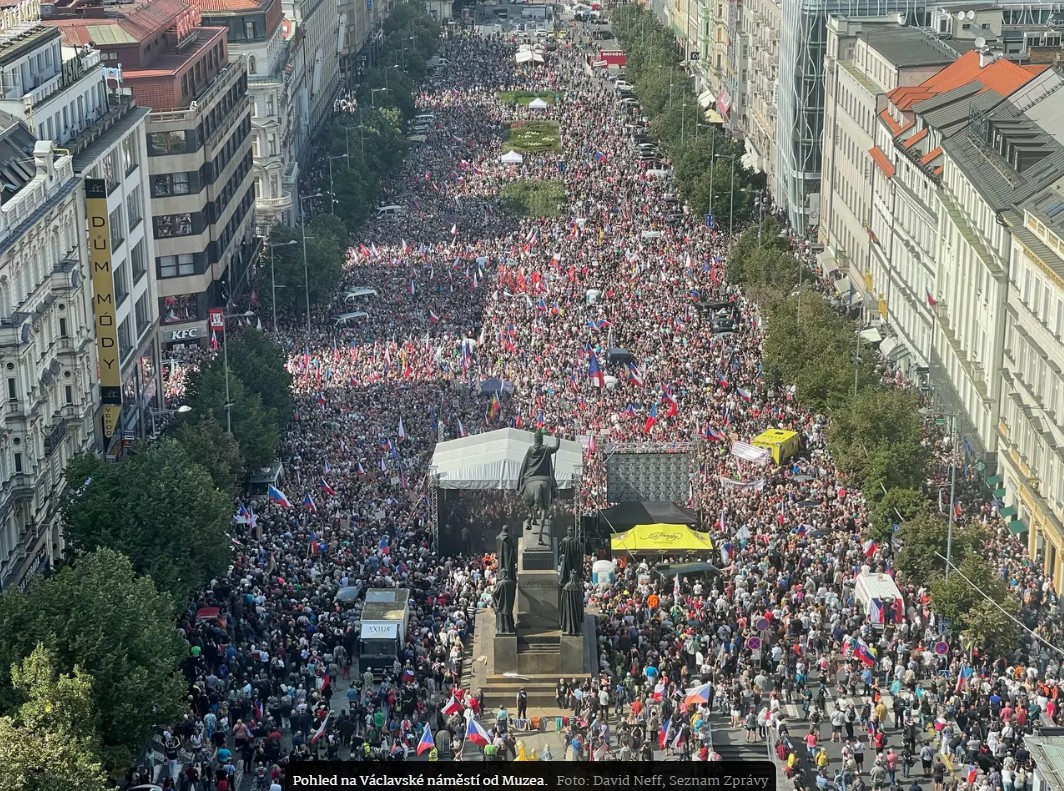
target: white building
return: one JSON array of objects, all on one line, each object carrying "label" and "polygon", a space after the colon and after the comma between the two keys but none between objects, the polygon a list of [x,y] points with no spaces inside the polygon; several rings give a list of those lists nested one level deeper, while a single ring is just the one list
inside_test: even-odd
[{"label": "white building", "polygon": [[293,40],[296,32],[291,21],[285,18],[281,0],[194,0],[203,12],[203,24],[209,27],[226,27],[228,31],[229,55],[231,60],[243,60],[247,69],[248,95],[253,105],[252,126],[252,147],[254,159],[255,207],[256,225],[260,235],[264,235],[272,224],[289,220],[299,173],[299,162],[303,152],[296,147],[297,106],[293,102],[292,60],[294,56]]},{"label": "white building", "polygon": [[[4,380],[0,411],[0,589],[20,585],[33,573],[52,564],[62,549],[59,507],[65,484],[63,472],[70,457],[93,448],[99,392],[92,312],[92,285],[87,264],[82,203],[70,154],[59,153],[50,141],[36,141],[23,126],[14,123],[0,134],[0,160],[4,183],[0,203],[0,355]],[[11,42],[0,39],[0,61]]]},{"label": "white building", "polygon": [[340,54],[346,42],[346,31],[339,28],[337,0],[283,0],[284,16],[291,21],[295,28],[292,55],[292,75],[293,93],[297,124],[294,136],[294,150],[302,157],[308,153],[308,142],[331,114],[340,86]]},{"label": "white building", "polygon": [[776,194],[776,138],[779,73],[779,48],[781,17],[781,0],[747,0],[742,18],[747,31],[747,60],[745,100],[747,164],[766,174],[766,185],[771,194]]},{"label": "white building", "polygon": [[837,292],[846,305],[869,311],[869,317],[879,314],[878,295],[870,257],[873,237],[872,203],[876,177],[882,182],[884,174],[874,172],[871,154],[876,143],[877,114],[885,97],[896,88],[918,85],[958,58],[960,53],[915,29],[899,26],[895,17],[831,18],[828,23],[821,195],[822,218],[818,237],[827,252],[821,259],[823,266],[837,273]]}]

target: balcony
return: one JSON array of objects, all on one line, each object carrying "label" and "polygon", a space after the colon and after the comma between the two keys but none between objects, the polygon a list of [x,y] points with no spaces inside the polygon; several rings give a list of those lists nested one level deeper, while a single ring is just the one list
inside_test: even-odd
[{"label": "balcony", "polygon": [[9,478],[5,484],[14,500],[23,500],[32,499],[36,488],[34,477],[30,474],[26,473],[17,473]]},{"label": "balcony", "polygon": [[256,209],[264,211],[282,211],[288,209],[293,205],[292,197],[290,193],[278,198],[256,198]]}]

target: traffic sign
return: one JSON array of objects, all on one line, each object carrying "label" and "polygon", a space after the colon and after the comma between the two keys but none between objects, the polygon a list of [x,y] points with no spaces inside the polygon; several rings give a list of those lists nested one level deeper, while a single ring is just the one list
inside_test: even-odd
[{"label": "traffic sign", "polygon": [[948,644],[944,641],[939,641],[934,644],[933,649],[934,653],[940,656],[943,656],[949,653],[949,648]]},{"label": "traffic sign", "polygon": [[716,226],[715,218],[713,214],[706,214],[704,218],[704,222],[707,227],[712,229]]},{"label": "traffic sign", "polygon": [[746,647],[752,651],[756,651],[761,648],[762,642],[759,637],[754,636],[747,639],[746,643]]},{"label": "traffic sign", "polygon": [[767,618],[760,618],[755,624],[755,628],[759,631],[764,632],[769,630],[771,625]]}]

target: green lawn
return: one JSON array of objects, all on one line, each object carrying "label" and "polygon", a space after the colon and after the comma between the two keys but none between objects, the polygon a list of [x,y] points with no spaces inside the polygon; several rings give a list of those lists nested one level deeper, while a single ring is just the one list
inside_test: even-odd
[{"label": "green lawn", "polygon": [[551,91],[545,91],[535,92],[523,90],[515,91],[500,91],[496,94],[499,101],[505,104],[515,104],[527,106],[530,102],[537,98],[543,99],[549,104],[554,104],[554,99],[557,94]]},{"label": "green lawn", "polygon": [[564,212],[565,190],[563,183],[558,180],[521,179],[507,184],[502,190],[502,197],[509,211],[519,216],[534,217],[558,217]]},{"label": "green lawn", "polygon": [[560,128],[559,123],[552,121],[536,121],[525,122],[519,121],[504,123],[502,151],[514,150],[522,154],[530,154],[548,151],[561,153]]}]

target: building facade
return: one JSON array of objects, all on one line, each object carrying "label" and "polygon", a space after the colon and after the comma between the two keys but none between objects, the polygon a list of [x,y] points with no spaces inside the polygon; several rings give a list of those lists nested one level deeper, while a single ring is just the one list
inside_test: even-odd
[{"label": "building facade", "polygon": [[298,183],[300,151],[296,146],[295,134],[297,121],[294,101],[291,63],[293,56],[293,29],[290,21],[286,23],[281,0],[194,0],[203,15],[203,25],[213,27],[226,27],[230,60],[243,60],[247,74],[249,98],[252,106],[252,145],[254,168],[256,232],[263,236],[274,223],[290,221],[294,190]]},{"label": "building facade", "polygon": [[766,174],[766,186],[772,196],[777,195],[776,148],[780,59],[781,0],[745,0],[745,12],[743,17],[748,46],[746,86],[746,130],[745,143],[748,165]]},{"label": "building facade", "polygon": [[296,27],[292,56],[293,101],[297,120],[294,136],[294,150],[304,157],[309,153],[309,143],[331,114],[341,85],[340,54],[346,40],[346,31],[338,28],[339,13],[336,0],[283,0],[283,13]]},{"label": "building facade", "polygon": [[249,271],[261,246],[254,236],[254,178],[251,139],[252,128],[247,75],[243,60],[230,62],[226,38],[228,27],[203,27],[199,10],[179,0],[149,0],[129,5],[81,8],[76,16],[62,16],[58,6],[55,20],[69,45],[84,46],[88,41],[99,42],[105,62],[120,71],[120,91],[130,94],[137,105],[151,110],[147,120],[147,155],[155,255],[153,263],[158,289],[159,337],[164,348],[176,344],[208,342],[208,309],[246,295]]},{"label": "building facade", "polygon": [[821,256],[822,266],[836,273],[836,291],[845,304],[865,313],[870,320],[881,316],[871,257],[873,229],[872,206],[876,180],[884,175],[873,171],[872,152],[876,142],[877,113],[884,98],[896,89],[921,83],[958,58],[958,52],[920,30],[898,26],[896,18],[878,17],[855,19],[832,17],[828,23],[821,205],[822,217],[818,237],[827,254]]},{"label": "building facade", "polygon": [[[14,123],[0,134],[0,159],[4,182],[0,203],[0,354],[4,380],[0,411],[0,589],[22,585],[34,573],[50,566],[63,550],[59,509],[65,485],[64,468],[72,456],[95,447],[99,390],[92,315],[93,294],[84,238],[85,217],[70,154],[60,153],[51,141],[37,141],[22,125]],[[11,42],[0,33],[0,58]]]}]

